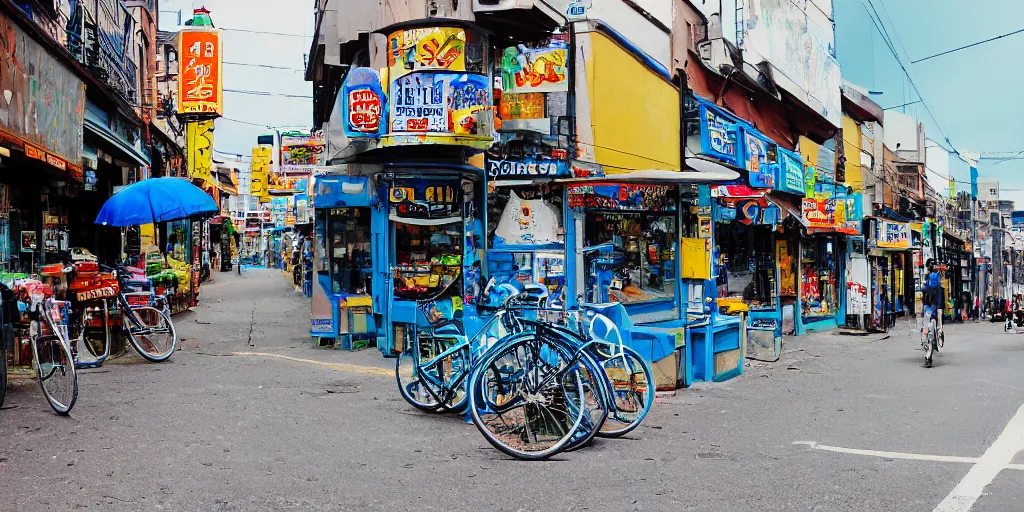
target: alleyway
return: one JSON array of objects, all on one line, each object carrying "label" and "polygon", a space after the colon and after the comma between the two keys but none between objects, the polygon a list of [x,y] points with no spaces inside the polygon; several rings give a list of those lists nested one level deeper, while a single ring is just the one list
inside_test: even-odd
[{"label": "alleyway", "polygon": [[424,415],[404,403],[396,391],[390,363],[374,349],[353,353],[312,348],[307,335],[309,302],[293,292],[277,271],[247,270],[244,275],[216,274],[217,282],[204,286],[200,308],[176,318],[183,347],[167,364],[148,364],[133,355],[81,375],[80,401],[69,419],[52,415],[33,380],[14,378],[0,420],[0,501],[15,510],[438,510],[933,510],[950,495],[980,492],[998,470],[972,510],[1013,511],[1024,497],[1024,412],[1010,421],[1024,402],[1024,336],[1004,335],[997,323],[949,327],[947,346],[932,369],[924,369],[915,342],[906,331],[887,339],[822,335],[788,339],[782,362],[752,365],[739,380],[684,389],[657,404],[644,426],[624,440],[598,441],[595,447],[539,464],[514,461],[491,448],[473,427],[454,417]]}]

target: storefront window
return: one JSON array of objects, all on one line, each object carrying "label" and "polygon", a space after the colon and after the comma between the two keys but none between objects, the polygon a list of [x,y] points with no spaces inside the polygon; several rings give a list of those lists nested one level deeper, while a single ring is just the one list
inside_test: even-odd
[{"label": "storefront window", "polygon": [[328,244],[324,250],[325,257],[320,260],[321,269],[318,274],[327,275],[328,268],[332,277],[332,288],[334,293],[351,294],[362,294],[369,293],[371,284],[370,273],[372,268],[370,241],[370,214],[368,208],[338,208],[329,210],[328,224],[326,236]]},{"label": "storefront window", "polygon": [[675,212],[587,212],[585,222],[584,260],[586,277],[585,301],[594,303],[617,302],[628,304],[675,298],[676,241],[678,237]]},{"label": "storefront window", "polygon": [[719,249],[719,268],[717,280],[719,297],[739,297],[746,303],[753,307],[767,307],[775,305],[776,293],[776,266],[771,226],[752,226],[735,222],[719,224],[716,229],[716,243]]},{"label": "storefront window", "polygon": [[805,318],[809,318],[835,315],[838,306],[837,299],[836,260],[838,253],[836,242],[833,237],[819,237],[805,239],[802,260],[802,266],[803,270],[801,295],[802,299],[802,313]]},{"label": "storefront window", "polygon": [[394,293],[396,297],[408,299],[424,299],[435,295],[461,276],[463,224],[459,221],[437,225],[396,222],[394,234],[395,249],[394,284]]},{"label": "storefront window", "polygon": [[487,278],[496,284],[509,283],[519,288],[531,282],[548,288],[547,306],[556,308],[564,305],[565,281],[565,257],[562,230],[562,186],[545,185],[517,185],[493,187],[488,196],[488,243]]}]

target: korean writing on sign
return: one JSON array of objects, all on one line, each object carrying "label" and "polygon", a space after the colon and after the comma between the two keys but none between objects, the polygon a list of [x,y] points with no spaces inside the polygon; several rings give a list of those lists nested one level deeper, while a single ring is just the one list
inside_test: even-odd
[{"label": "korean writing on sign", "polygon": [[348,111],[347,122],[349,131],[360,133],[376,134],[380,129],[383,112],[383,102],[381,96],[369,88],[358,88],[348,92],[347,99]]},{"label": "korean writing on sign", "polygon": [[219,31],[212,29],[186,29],[179,32],[179,45],[178,50],[181,62],[181,70],[178,82],[178,114],[207,114],[220,115],[222,111],[222,76],[221,44]]},{"label": "korean writing on sign", "polygon": [[444,80],[440,80],[438,76],[431,74],[416,73],[401,78],[395,81],[392,92],[393,106],[393,113],[391,123],[391,132],[448,132],[446,93]]},{"label": "korean writing on sign", "polygon": [[877,242],[877,246],[883,248],[904,249],[910,247],[911,242],[910,229],[910,225],[907,223],[888,221],[879,221],[876,233]]}]

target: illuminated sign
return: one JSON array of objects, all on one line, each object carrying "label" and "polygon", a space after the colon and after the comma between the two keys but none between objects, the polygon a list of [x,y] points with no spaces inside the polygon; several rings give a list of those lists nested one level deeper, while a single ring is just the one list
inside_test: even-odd
[{"label": "illuminated sign", "polygon": [[219,31],[208,28],[188,28],[179,31],[178,53],[181,65],[178,81],[178,113],[219,116],[223,111],[223,95],[221,41]]}]

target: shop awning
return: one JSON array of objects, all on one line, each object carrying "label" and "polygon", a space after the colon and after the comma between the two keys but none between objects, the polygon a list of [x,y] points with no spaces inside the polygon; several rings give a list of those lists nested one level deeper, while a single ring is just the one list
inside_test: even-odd
[{"label": "shop awning", "polygon": [[88,118],[84,119],[84,128],[90,132],[104,140],[110,144],[121,153],[125,155],[132,160],[142,166],[150,166],[150,159],[136,149],[123,141],[112,132],[107,127]]},{"label": "shop awning", "polygon": [[797,207],[792,203],[786,199],[770,194],[767,197],[768,201],[776,205],[789,216],[794,218],[796,220],[805,228],[810,228],[810,223],[803,215],[801,209]]},{"label": "shop awning", "polygon": [[685,170],[680,171],[657,169],[637,170],[628,172],[589,177],[556,179],[555,182],[561,183],[598,182],[604,181],[620,183],[638,182],[643,183],[675,183],[698,184],[723,183],[738,180],[741,176],[734,167],[714,159],[700,155],[695,155],[687,149],[685,160]]}]

